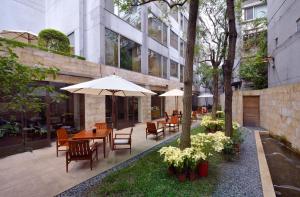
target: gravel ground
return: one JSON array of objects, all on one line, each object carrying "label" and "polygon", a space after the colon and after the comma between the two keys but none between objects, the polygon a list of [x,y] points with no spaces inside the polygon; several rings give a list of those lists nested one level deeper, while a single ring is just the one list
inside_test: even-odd
[{"label": "gravel ground", "polygon": [[213,195],[215,197],[236,197],[240,196],[255,197],[261,197],[263,196],[261,183],[259,171],[259,166],[257,156],[255,139],[253,130],[247,128],[243,128],[244,137],[244,141],[241,146],[241,152],[239,157],[236,161],[230,162],[222,163],[220,167],[220,174],[216,190]]}]

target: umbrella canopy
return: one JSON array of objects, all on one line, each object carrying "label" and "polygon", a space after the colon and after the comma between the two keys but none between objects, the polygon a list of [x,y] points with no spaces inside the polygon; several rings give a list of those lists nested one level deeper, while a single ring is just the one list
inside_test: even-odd
[{"label": "umbrella canopy", "polygon": [[164,97],[168,97],[173,96],[175,97],[175,109],[178,110],[178,98],[179,96],[183,96],[184,92],[181,90],[177,89],[173,89],[171,90],[166,92],[160,95],[160,96]]},{"label": "umbrella canopy", "polygon": [[137,85],[133,83],[115,75],[112,75],[105,77],[73,85],[62,88],[60,89],[66,90],[72,93],[90,94],[95,95],[104,95],[125,96],[141,96],[152,95],[157,94],[147,89]]},{"label": "umbrella canopy", "polygon": [[14,30],[3,30],[0,32],[0,36],[9,39],[16,40],[22,42],[30,43],[35,44],[37,44],[38,36],[34,33],[28,31]]},{"label": "umbrella canopy", "polygon": [[181,90],[177,89],[173,89],[171,90],[166,92],[160,95],[161,96],[167,97],[170,96],[183,96],[184,92]]},{"label": "umbrella canopy", "polygon": [[200,98],[212,98],[213,96],[213,95],[209,93],[205,93],[198,96]]}]

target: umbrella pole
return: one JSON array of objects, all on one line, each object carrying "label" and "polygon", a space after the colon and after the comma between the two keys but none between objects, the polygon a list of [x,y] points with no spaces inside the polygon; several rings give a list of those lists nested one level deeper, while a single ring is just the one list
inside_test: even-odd
[{"label": "umbrella pole", "polygon": [[116,115],[115,100],[115,92],[112,92],[112,128],[114,128],[116,121]]}]

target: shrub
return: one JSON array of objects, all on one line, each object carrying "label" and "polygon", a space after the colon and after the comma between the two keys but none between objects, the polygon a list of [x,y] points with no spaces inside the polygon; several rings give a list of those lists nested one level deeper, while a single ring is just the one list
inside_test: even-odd
[{"label": "shrub", "polygon": [[225,117],[225,113],[222,111],[217,111],[216,113],[216,117],[220,119],[226,118]]},{"label": "shrub", "polygon": [[224,119],[214,119],[210,116],[203,116],[201,123],[201,127],[202,126],[205,128],[206,132],[210,132],[223,131],[225,127],[225,123]]},{"label": "shrub", "polygon": [[53,29],[45,29],[41,31],[38,36],[38,44],[40,47],[44,47],[50,50],[58,51],[63,53],[70,54],[70,44],[69,40],[67,36],[61,32]]}]

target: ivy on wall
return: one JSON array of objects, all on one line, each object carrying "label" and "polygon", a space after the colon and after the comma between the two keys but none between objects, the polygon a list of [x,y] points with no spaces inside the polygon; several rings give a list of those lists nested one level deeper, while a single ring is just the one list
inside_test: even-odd
[{"label": "ivy on wall", "polygon": [[45,29],[41,31],[40,32],[38,35],[38,44],[40,47],[44,47],[51,50],[62,52],[68,54],[70,54],[70,43],[68,37],[63,33],[54,29]]}]

